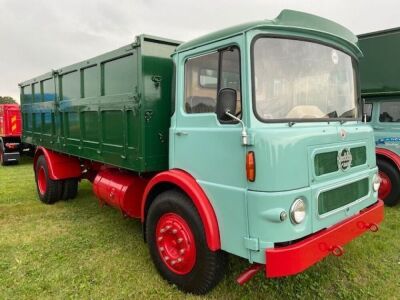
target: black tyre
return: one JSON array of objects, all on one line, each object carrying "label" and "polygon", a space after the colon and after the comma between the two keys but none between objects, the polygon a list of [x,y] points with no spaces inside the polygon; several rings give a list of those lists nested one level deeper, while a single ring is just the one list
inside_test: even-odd
[{"label": "black tyre", "polygon": [[386,206],[392,206],[396,205],[399,201],[400,197],[400,175],[398,169],[392,164],[386,160],[378,159],[377,163],[379,170],[379,174],[381,178],[381,185],[379,191],[379,196],[384,202]]},{"label": "black tyre", "polygon": [[0,140],[0,164],[3,166],[7,165],[7,163],[4,159],[4,152],[3,143],[1,139]]},{"label": "black tyre", "polygon": [[63,180],[62,187],[62,194],[61,199],[64,200],[73,199],[77,196],[78,188],[78,179],[76,178],[73,178],[69,179]]},{"label": "black tyre", "polygon": [[49,176],[47,163],[43,155],[38,158],[36,163],[35,170],[35,177],[37,189],[40,200],[44,203],[49,204],[53,204],[61,198],[62,186],[62,181],[56,180],[52,180]]},{"label": "black tyre", "polygon": [[2,150],[0,148],[0,163],[2,166],[6,166],[7,164],[7,163],[4,159],[4,155]]},{"label": "black tyre", "polygon": [[213,289],[224,276],[227,263],[227,255],[222,251],[211,251],[208,247],[202,222],[195,207],[187,196],[179,191],[171,190],[158,195],[150,207],[148,213],[146,221],[146,236],[151,256],[154,263],[161,276],[171,283],[174,284],[183,291],[195,294],[204,294]]}]

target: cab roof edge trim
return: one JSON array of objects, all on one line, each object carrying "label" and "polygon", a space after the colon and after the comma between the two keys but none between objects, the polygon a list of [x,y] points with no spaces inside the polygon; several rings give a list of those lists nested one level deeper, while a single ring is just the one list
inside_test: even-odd
[{"label": "cab roof edge trim", "polygon": [[242,34],[248,31],[260,28],[283,29],[291,30],[295,29],[304,32],[311,32],[317,35],[322,35],[325,37],[333,37],[333,40],[352,50],[357,57],[362,57],[362,53],[356,44],[358,39],[352,32],[340,24],[318,16],[302,12],[290,10],[283,10],[275,20],[262,20],[245,23],[213,32],[200,37],[182,44],[176,48],[175,53],[181,52],[195,48],[233,36]]}]

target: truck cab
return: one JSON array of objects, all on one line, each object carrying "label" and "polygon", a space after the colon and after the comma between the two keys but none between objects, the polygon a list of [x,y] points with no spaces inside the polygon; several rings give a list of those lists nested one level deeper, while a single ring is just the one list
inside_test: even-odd
[{"label": "truck cab", "polygon": [[[362,123],[360,118],[357,61],[361,53],[355,43],[357,38],[338,24],[313,16],[285,11],[275,20],[246,24],[215,33],[179,46],[173,57],[176,68],[176,103],[170,131],[170,168],[184,169],[193,176],[208,195],[216,213],[220,228],[222,248],[257,263],[266,263],[266,250],[298,240],[343,221],[377,202],[377,194],[372,185],[378,181],[372,128]],[[234,91],[228,115],[218,115],[219,106],[224,106],[224,91]],[[313,21],[317,21],[319,26],[313,28]],[[243,130],[247,137],[243,141]]]}]

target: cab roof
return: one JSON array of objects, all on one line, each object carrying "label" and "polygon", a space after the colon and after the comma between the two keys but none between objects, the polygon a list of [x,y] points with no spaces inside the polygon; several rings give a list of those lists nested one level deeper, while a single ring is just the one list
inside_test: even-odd
[{"label": "cab roof", "polygon": [[322,38],[327,38],[349,49],[358,57],[362,57],[362,53],[357,45],[357,36],[353,34],[350,30],[339,24],[324,18],[314,15],[302,12],[291,10],[283,10],[275,20],[264,20],[245,23],[217,31],[200,37],[182,44],[176,48],[176,52],[180,52],[199,47],[203,45],[247,32],[254,29],[275,29],[280,30],[285,29],[289,31],[297,32],[301,33],[310,32]]}]

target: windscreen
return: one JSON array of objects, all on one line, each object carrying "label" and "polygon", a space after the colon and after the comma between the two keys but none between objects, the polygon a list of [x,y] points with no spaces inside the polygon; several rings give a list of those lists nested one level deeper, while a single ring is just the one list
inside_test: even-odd
[{"label": "windscreen", "polygon": [[254,42],[253,51],[253,75],[255,111],[259,119],[266,121],[270,120],[291,119],[351,119],[357,117],[357,99],[355,75],[352,58],[342,51],[320,44],[307,41],[279,38],[261,37]]}]

